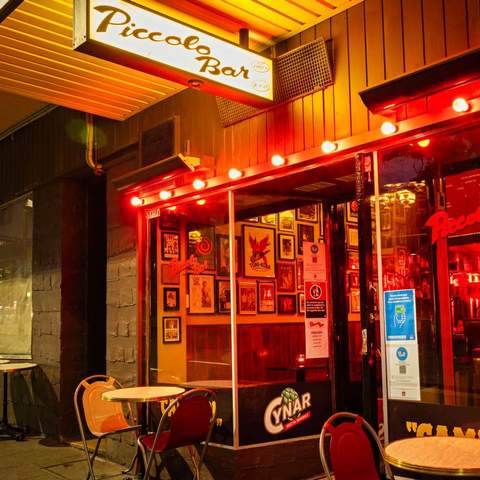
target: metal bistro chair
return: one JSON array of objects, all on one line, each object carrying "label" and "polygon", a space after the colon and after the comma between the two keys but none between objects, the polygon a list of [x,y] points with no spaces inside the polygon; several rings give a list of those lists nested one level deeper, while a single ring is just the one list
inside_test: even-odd
[{"label": "metal bistro chair", "polygon": [[[103,375],[93,375],[82,380],[77,387],[74,394],[74,405],[80,432],[89,470],[87,480],[91,477],[95,480],[93,467],[93,463],[98,452],[101,440],[110,435],[139,430],[141,425],[133,425],[128,423],[123,410],[122,404],[118,402],[109,402],[101,399],[101,397],[104,392],[123,387],[114,377]],[[79,402],[80,396],[83,408],[83,416],[89,431],[93,435],[98,439],[92,456],[90,456],[87,445],[84,427],[79,406]],[[126,473],[132,470],[134,462],[137,457],[138,446],[137,444],[135,454],[128,469],[121,473]],[[128,414],[134,423],[135,419],[130,405],[128,405]]]},{"label": "metal bistro chair", "polygon": [[[322,465],[328,480],[375,480],[380,480],[381,478],[394,479],[389,464],[383,461],[384,455],[383,448],[375,431],[368,422],[358,415],[347,412],[338,412],[329,417],[322,428],[319,443],[320,457]],[[379,474],[371,440],[377,447],[385,468],[385,478]],[[328,448],[330,463],[333,469],[334,477],[332,476],[326,454]]]},{"label": "metal bistro chair", "polygon": [[[200,478],[200,471],[211,436],[216,417],[216,409],[214,405],[215,393],[207,389],[199,388],[185,392],[174,400],[166,409],[159,422],[156,432],[138,437],[138,443],[146,465],[144,480],[148,479],[152,462],[156,454],[161,454],[169,450],[187,446],[195,469],[193,480]],[[194,444],[204,442],[200,455],[196,454]],[[158,477],[165,466],[162,459],[156,473]],[[150,454],[147,462],[147,450]]]}]

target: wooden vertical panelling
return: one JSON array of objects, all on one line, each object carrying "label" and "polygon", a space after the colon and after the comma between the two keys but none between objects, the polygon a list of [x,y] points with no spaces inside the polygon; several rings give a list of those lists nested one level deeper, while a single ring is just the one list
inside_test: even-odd
[{"label": "wooden vertical panelling", "polygon": [[480,0],[467,0],[467,16],[468,20],[469,44],[469,48],[472,48],[480,46]]},{"label": "wooden vertical panelling", "polygon": [[[331,139],[335,138],[335,124],[334,93],[334,86],[329,86],[324,91],[323,99],[324,117],[324,138]],[[322,22],[316,26],[316,36],[320,38],[320,36],[327,40],[332,39],[331,19],[325,20],[327,21]],[[335,82],[338,70],[334,56],[332,59],[332,64],[334,78]]]},{"label": "wooden vertical panelling", "polygon": [[313,95],[306,95],[303,99],[303,106],[304,128],[304,148],[307,149],[314,147],[314,133],[313,110]]},{"label": "wooden vertical panelling", "polygon": [[285,113],[285,130],[284,134],[285,140],[285,154],[289,154],[293,153],[294,149],[293,126],[294,122],[293,115],[293,106],[292,102],[287,102],[285,105],[284,115]]},{"label": "wooden vertical panelling", "polygon": [[267,140],[266,144],[267,148],[267,158],[270,159],[272,155],[277,153],[281,154],[284,152],[276,152],[275,147],[276,149],[275,140],[275,119],[273,110],[267,112],[266,117],[266,130]]},{"label": "wooden vertical panelling", "polygon": [[259,117],[253,117],[248,121],[249,125],[249,165],[252,166],[257,164],[258,160],[257,152],[258,144],[258,135],[259,131],[258,126],[259,121],[258,120]]},{"label": "wooden vertical panelling", "polygon": [[466,9],[465,0],[445,0],[444,3],[445,14],[446,36],[447,57],[463,51],[468,48],[467,27]]},{"label": "wooden vertical panelling", "polygon": [[335,75],[334,94],[334,105],[335,139],[339,139],[347,137],[351,135],[351,123],[349,66],[348,43],[347,16],[347,12],[342,12],[332,18],[332,36],[334,43],[334,60],[336,71]]},{"label": "wooden vertical panelling", "polygon": [[298,152],[304,150],[304,134],[303,111],[303,103],[301,98],[293,101],[293,123],[294,141],[294,152]]},{"label": "wooden vertical panelling", "polygon": [[399,75],[404,72],[403,30],[402,27],[402,4],[401,0],[383,0],[384,22],[384,43],[386,70],[386,78],[388,79]]},{"label": "wooden vertical panelling", "polygon": [[258,116],[257,124],[258,128],[257,147],[258,163],[264,163],[271,160],[270,159],[267,152],[266,133],[267,124],[266,121],[266,113],[263,113]]},{"label": "wooden vertical panelling", "polygon": [[403,0],[403,37],[405,57],[405,70],[409,71],[417,69],[424,65],[424,53],[423,34],[422,29],[423,25],[422,18],[422,0]]},{"label": "wooden vertical panelling", "polygon": [[323,141],[325,137],[324,130],[324,96],[323,91],[316,91],[312,96],[313,118],[313,126],[314,142],[314,146],[319,146]]},{"label": "wooden vertical panelling", "polygon": [[285,113],[286,109],[286,105],[282,105],[274,110],[274,115],[275,133],[274,131],[275,139],[275,151],[279,153],[285,154],[285,132],[287,128]]},{"label": "wooden vertical panelling", "polygon": [[425,62],[428,64],[437,61],[446,55],[445,40],[445,26],[444,19],[443,0],[423,0],[423,32],[424,36],[423,41],[425,52]]},{"label": "wooden vertical panelling", "polygon": [[[373,86],[382,83],[385,79],[385,61],[383,37],[383,27],[382,4],[382,0],[365,0],[365,25],[366,47],[367,71],[367,86]],[[384,119],[380,116],[369,113],[369,125],[370,129],[379,128]]]},{"label": "wooden vertical panelling", "polygon": [[350,64],[350,88],[351,102],[350,106],[351,110],[351,126],[353,135],[366,131],[368,128],[368,111],[358,93],[365,88],[367,84],[366,54],[365,49],[364,4],[362,3],[348,10],[348,44]]}]

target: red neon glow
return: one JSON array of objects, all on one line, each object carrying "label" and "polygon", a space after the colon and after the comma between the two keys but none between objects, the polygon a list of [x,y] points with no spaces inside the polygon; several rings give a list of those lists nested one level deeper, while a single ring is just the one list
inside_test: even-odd
[{"label": "red neon glow", "polygon": [[455,112],[460,113],[467,112],[470,108],[470,104],[464,98],[460,97],[457,98],[452,101],[452,107]]},{"label": "red neon glow", "polygon": [[390,135],[396,132],[398,129],[397,125],[389,121],[386,121],[382,123],[381,128],[380,128],[383,135]]},{"label": "red neon glow", "polygon": [[322,142],[321,147],[322,151],[327,154],[336,151],[338,146],[337,147],[337,143],[327,140],[326,140]]},{"label": "red neon glow", "polygon": [[277,167],[280,166],[284,165],[286,162],[285,158],[281,155],[277,154],[275,154],[271,157],[271,161],[272,165]]},{"label": "red neon glow", "polygon": [[192,185],[194,189],[199,190],[205,188],[206,184],[207,183],[203,180],[198,178],[193,181]]},{"label": "red neon glow", "polygon": [[475,223],[480,223],[480,206],[474,212],[467,215],[462,215],[457,218],[453,217],[449,218],[447,213],[443,211],[437,212],[428,219],[425,225],[431,227],[432,231],[431,243],[434,244],[438,239],[446,237],[464,229],[467,226],[472,225]]},{"label": "red neon glow", "polygon": [[130,199],[130,204],[135,207],[139,207],[139,206],[143,205],[143,200],[140,198],[136,196],[135,196]]}]

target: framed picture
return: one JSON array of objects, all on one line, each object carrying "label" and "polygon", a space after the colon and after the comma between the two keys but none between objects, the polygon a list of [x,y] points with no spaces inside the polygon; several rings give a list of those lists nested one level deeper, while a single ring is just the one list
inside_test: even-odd
[{"label": "framed picture", "polygon": [[214,275],[210,274],[190,274],[188,277],[189,305],[189,313],[194,314],[205,314],[214,313],[215,309],[214,300]]},{"label": "framed picture", "polygon": [[180,259],[180,237],[178,232],[161,232],[161,244],[162,258],[163,260],[176,259]]},{"label": "framed picture", "polygon": [[161,283],[164,284],[178,285],[180,282],[180,273],[174,269],[173,265],[169,263],[162,263],[161,266]]},{"label": "framed picture", "polygon": [[302,221],[314,222],[314,223],[318,222],[318,204],[312,204],[297,208],[296,212],[296,216],[297,220]]},{"label": "framed picture", "polygon": [[179,311],[179,288],[171,287],[163,288],[163,311]]},{"label": "framed picture", "polygon": [[358,221],[358,202],[355,200],[351,202],[347,202],[347,204],[346,221],[350,223],[357,223]]},{"label": "framed picture", "polygon": [[275,294],[275,281],[258,281],[258,313],[276,313]]},{"label": "framed picture", "polygon": [[277,287],[279,292],[291,292],[295,291],[295,278],[296,280],[295,263],[285,263],[277,262]]},{"label": "framed picture", "polygon": [[188,250],[188,259],[192,255],[197,258],[198,263],[202,264],[206,264],[206,270],[215,270],[214,237],[214,227],[210,225],[196,225],[192,224],[187,226]]},{"label": "framed picture", "polygon": [[350,248],[354,248],[354,249],[358,248],[358,229],[355,227],[351,225],[347,224],[346,227],[347,247]]},{"label": "framed picture", "polygon": [[294,235],[279,233],[278,236],[278,258],[281,260],[295,260],[295,239]]},{"label": "framed picture", "polygon": [[163,343],[177,343],[181,342],[181,317],[175,316],[167,317],[162,317],[162,335]]},{"label": "framed picture", "polygon": [[392,224],[392,217],[391,210],[389,209],[385,209],[381,211],[380,216],[380,220],[381,230],[383,231],[387,231],[391,230]]},{"label": "framed picture", "polygon": [[349,272],[348,275],[348,290],[350,291],[354,290],[358,290],[360,286],[359,274],[358,270],[353,272]]},{"label": "framed picture", "polygon": [[217,280],[217,296],[216,294],[217,302],[217,309],[218,313],[230,313],[231,309],[231,295],[230,282],[226,280]]},{"label": "framed picture", "polygon": [[324,220],[323,203],[319,203],[318,207],[319,211],[319,234],[321,238],[324,238],[325,234],[324,229]]},{"label": "framed picture", "polygon": [[303,260],[299,259],[298,258],[296,263],[297,283],[297,290],[304,290],[304,269]]},{"label": "framed picture", "polygon": [[359,257],[358,252],[348,251],[347,252],[347,269],[352,270],[358,270],[359,268]]},{"label": "framed picture", "polygon": [[299,293],[297,294],[298,304],[298,312],[301,313],[305,313],[305,294],[303,293]]},{"label": "framed picture", "polygon": [[238,307],[239,314],[257,314],[257,286],[256,282],[239,282]]},{"label": "framed picture", "polygon": [[360,290],[352,290],[349,295],[350,307],[350,313],[359,313],[360,311]]},{"label": "framed picture", "polygon": [[277,299],[278,309],[279,314],[296,314],[296,307],[297,299],[295,293],[290,295],[278,295]]},{"label": "framed picture", "polygon": [[253,223],[258,223],[259,221],[259,217],[252,217],[245,220],[245,221]]},{"label": "framed picture", "polygon": [[276,226],[277,224],[277,214],[272,213],[274,214],[269,214],[261,216],[260,218],[260,222],[264,224],[269,225]]},{"label": "framed picture", "polygon": [[280,231],[294,232],[294,228],[295,212],[294,210],[288,210],[280,212],[279,213],[278,215],[279,219],[278,225]]},{"label": "framed picture", "polygon": [[275,278],[275,229],[267,227],[254,226],[250,225],[242,225],[243,251],[244,277],[254,277]]},{"label": "framed picture", "polygon": [[297,224],[297,251],[298,255],[303,255],[303,242],[314,242],[315,240],[314,231],[314,227],[311,225]]},{"label": "framed picture", "polygon": [[397,223],[405,223],[406,221],[406,215],[407,209],[403,204],[398,201],[396,201],[393,206],[393,213],[394,221]]},{"label": "framed picture", "polygon": [[[220,276],[229,276],[230,270],[230,256],[229,237],[226,235],[216,235],[216,252],[217,260],[216,258],[217,274]],[[239,274],[238,266],[240,261],[240,257],[241,253],[240,248],[241,241],[240,237],[235,237],[236,251],[236,271],[235,273]]]}]

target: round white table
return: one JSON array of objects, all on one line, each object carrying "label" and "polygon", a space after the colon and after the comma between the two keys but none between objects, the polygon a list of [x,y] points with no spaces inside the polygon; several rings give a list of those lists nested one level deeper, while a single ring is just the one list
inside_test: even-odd
[{"label": "round white table", "polygon": [[26,428],[10,425],[8,422],[8,374],[20,371],[33,369],[38,365],[34,363],[16,362],[9,362],[8,360],[0,363],[0,372],[3,372],[3,385],[4,389],[3,402],[3,408],[2,419],[0,423],[0,434],[4,434],[16,439],[17,440],[23,440],[26,433]]},{"label": "round white table", "polygon": [[121,388],[102,393],[102,399],[108,401],[132,402],[137,403],[144,403],[168,399],[179,395],[186,391],[184,388],[172,386],[143,386],[139,387]]},{"label": "round white table", "polygon": [[461,477],[480,478],[480,439],[475,439],[451,437],[416,437],[395,441],[385,447],[385,460],[391,465],[405,471],[420,474],[423,479],[427,476],[433,478],[444,478]]}]

